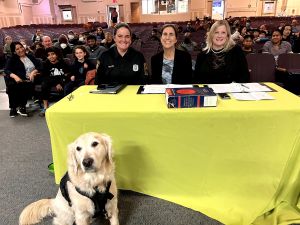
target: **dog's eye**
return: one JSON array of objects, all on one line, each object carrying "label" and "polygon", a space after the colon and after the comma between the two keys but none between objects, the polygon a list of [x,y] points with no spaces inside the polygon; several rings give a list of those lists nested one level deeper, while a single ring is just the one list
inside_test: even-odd
[{"label": "dog's eye", "polygon": [[91,146],[94,147],[95,147],[100,143],[97,142],[93,142]]},{"label": "dog's eye", "polygon": [[78,146],[76,148],[77,151],[80,151],[82,148]]}]

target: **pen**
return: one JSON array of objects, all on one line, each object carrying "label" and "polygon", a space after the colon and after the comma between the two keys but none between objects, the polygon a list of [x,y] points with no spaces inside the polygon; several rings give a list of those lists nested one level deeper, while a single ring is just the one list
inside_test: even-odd
[{"label": "pen", "polygon": [[241,84],[241,86],[246,88],[249,89],[251,89],[249,87],[243,84]]}]

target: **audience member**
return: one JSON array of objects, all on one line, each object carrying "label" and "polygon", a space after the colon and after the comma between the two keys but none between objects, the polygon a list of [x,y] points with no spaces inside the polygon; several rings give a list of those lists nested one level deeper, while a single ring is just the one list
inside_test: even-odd
[{"label": "audience member", "polygon": [[12,57],[8,61],[5,68],[5,75],[6,91],[8,95],[9,101],[10,113],[10,117],[14,117],[19,114],[22,116],[28,116],[26,108],[27,100],[32,96],[33,92],[34,82],[33,84],[35,78],[38,74],[41,68],[41,66],[34,56],[30,55],[26,55],[25,49],[23,45],[19,42],[11,42],[11,52],[13,53]]},{"label": "audience member", "polygon": [[53,46],[52,39],[48,36],[43,36],[42,39],[42,43],[43,47],[42,48],[38,48],[36,49],[34,54],[36,58],[41,58],[44,62],[47,58],[47,56],[46,49],[51,47]]},{"label": "audience member", "polygon": [[191,34],[190,32],[186,32],[184,35],[184,39],[182,43],[179,44],[178,49],[189,52],[190,53],[191,53],[196,50],[198,50],[197,45],[198,47],[197,43],[191,40]]},{"label": "audience member", "polygon": [[204,23],[203,21],[199,21],[201,20],[197,18],[195,22],[194,28],[195,26],[195,31],[204,30],[205,30]]},{"label": "audience member", "polygon": [[273,55],[276,61],[279,55],[285,53],[292,53],[291,43],[290,45],[290,43],[286,41],[282,41],[282,35],[280,31],[278,30],[274,30],[272,33],[271,41],[268,41],[264,44],[262,53],[269,53]]},{"label": "audience member", "polygon": [[85,85],[84,84],[86,77],[86,73],[90,70],[95,69],[96,67],[89,59],[89,54],[87,50],[84,46],[76,46],[73,51],[74,57],[75,60],[71,66],[71,75],[70,80],[65,86],[64,94],[67,95],[73,91],[75,87],[76,88],[80,86]]},{"label": "audience member", "polygon": [[282,29],[281,31],[282,35],[282,41],[286,41],[290,43],[292,45],[292,49],[294,45],[294,41],[295,37],[296,36],[292,35],[292,29],[291,25],[285,25]]},{"label": "audience member", "polygon": [[19,41],[23,46],[25,49],[26,54],[30,54],[34,55],[34,53],[32,49],[31,50],[30,46],[28,46],[25,39],[21,38]]},{"label": "audience member", "polygon": [[96,77],[95,84],[106,84],[110,83],[129,84],[145,84],[146,82],[145,70],[144,69],[146,66],[144,57],[142,53],[130,47],[131,41],[132,32],[129,26],[125,23],[120,23],[115,26],[114,31],[114,36],[115,46],[109,49],[101,55],[100,59],[100,63],[98,68]]},{"label": "audience member", "polygon": [[257,29],[253,29],[252,32],[253,37],[253,41],[256,42],[258,40],[259,36],[259,30]]},{"label": "audience member", "polygon": [[108,49],[114,45],[115,43],[115,42],[111,33],[109,32],[105,32],[105,40],[104,38],[101,42],[101,45]]},{"label": "audience member", "polygon": [[69,54],[72,54],[72,48],[70,44],[69,43],[67,36],[65,34],[61,34],[58,39],[58,43],[57,41],[53,46],[59,49],[60,49],[62,56],[65,57]]},{"label": "audience member", "polygon": [[78,45],[79,37],[80,36],[76,33],[75,33],[71,30],[69,30],[67,34],[68,40],[70,44],[74,46]]},{"label": "audience member", "polygon": [[87,40],[86,50],[87,50],[89,54],[89,58],[95,60],[95,59],[99,59],[102,53],[107,50],[106,48],[102,46],[98,46],[96,40],[97,42],[97,39],[95,35],[89,35],[86,40]]},{"label": "audience member", "polygon": [[245,35],[247,34],[247,30],[245,26],[239,26],[239,27],[231,36],[231,37],[237,44],[242,43],[243,40]]},{"label": "audience member", "polygon": [[246,21],[245,26],[247,30],[247,31],[251,31],[253,29],[251,25],[251,21],[250,18],[247,18]]},{"label": "audience member", "polygon": [[151,34],[148,40],[149,41],[156,41],[160,42],[160,38],[161,36],[157,29],[158,28],[153,28],[151,32]]},{"label": "audience member", "polygon": [[135,33],[132,33],[132,37],[131,38],[132,40],[131,47],[139,51],[140,51],[142,46],[143,42]]},{"label": "audience member", "polygon": [[77,45],[85,45],[86,43],[86,35],[84,33],[80,33],[78,37]]},{"label": "audience member", "polygon": [[151,83],[158,84],[168,84],[172,83],[179,84],[185,84],[192,83],[192,66],[191,55],[187,52],[176,49],[175,46],[177,42],[177,38],[178,34],[175,26],[171,24],[167,24],[162,27],[161,34],[162,32],[161,41],[163,47],[163,51],[159,52],[159,53],[151,57],[151,68],[152,74],[151,79]]},{"label": "audience member", "polygon": [[244,54],[241,48],[231,39],[230,28],[228,22],[225,20],[221,20],[214,23],[211,28],[209,32],[206,40],[207,44],[201,53],[198,54],[195,69],[195,79],[196,83],[201,83],[205,84],[210,83],[220,83],[243,82],[249,82],[249,74],[247,62]]},{"label": "audience member", "polygon": [[267,25],[266,24],[262,24],[259,28],[260,33],[261,32],[264,31],[267,37],[268,36],[270,35],[268,29],[267,30]]},{"label": "audience member", "polygon": [[263,31],[260,31],[258,38],[257,37],[256,42],[260,43],[264,43],[268,41],[269,41],[269,39],[266,35],[266,32],[262,30]]},{"label": "audience member", "polygon": [[96,30],[96,38],[97,44],[100,44],[101,42],[105,37],[104,32],[102,28],[103,27],[98,27]]},{"label": "audience member", "polygon": [[293,19],[291,24],[292,26],[292,33],[295,34],[299,32],[300,32],[300,27],[297,19]]},{"label": "audience member", "polygon": [[11,36],[6,36],[4,40],[5,40],[5,43],[3,48],[3,52],[5,56],[5,59],[8,60],[12,55],[11,48],[10,46],[12,42],[12,40]]},{"label": "audience member", "polygon": [[283,31],[283,29],[285,26],[286,25],[284,21],[281,21],[277,29],[281,31]]},{"label": "audience member", "polygon": [[37,29],[35,33],[32,37],[31,39],[33,43],[39,42],[43,41],[42,40],[43,35],[41,30],[39,29]]},{"label": "audience member", "polygon": [[63,93],[64,87],[65,84],[67,80],[67,76],[69,72],[69,67],[63,60],[61,56],[61,53],[59,49],[55,47],[50,47],[46,49],[47,59],[44,63],[43,68],[42,79],[41,98],[43,101],[44,108],[41,111],[39,115],[43,117],[44,116],[46,111],[49,106],[49,102],[48,102],[50,94],[51,88],[55,87],[57,92],[59,92]]},{"label": "audience member", "polygon": [[250,53],[254,53],[256,52],[253,47],[254,42],[253,41],[253,36],[251,35],[245,35],[242,43],[242,49],[245,55],[246,55]]},{"label": "audience member", "polygon": [[188,32],[195,32],[195,30],[192,26],[192,24],[189,20],[189,23],[188,21],[186,27],[183,32],[185,33]]}]

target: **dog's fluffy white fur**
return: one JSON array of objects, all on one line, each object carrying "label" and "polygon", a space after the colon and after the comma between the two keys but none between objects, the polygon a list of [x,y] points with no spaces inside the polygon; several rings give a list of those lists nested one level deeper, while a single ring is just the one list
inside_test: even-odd
[{"label": "dog's fluffy white fur", "polygon": [[114,173],[114,168],[112,146],[111,138],[107,135],[90,132],[82,135],[68,146],[68,172],[70,179],[67,183],[67,187],[72,205],[71,208],[59,189],[57,196],[53,199],[43,199],[30,204],[22,212],[19,219],[19,225],[27,225],[39,223],[45,216],[54,216],[53,221],[53,225],[73,225],[74,221],[78,225],[88,225],[92,223],[92,218],[94,214],[94,204],[90,199],[78,193],[75,188],[76,186],[82,191],[91,195],[95,193],[95,187],[97,187],[100,192],[104,192],[106,188],[106,184],[111,180],[111,185],[109,190],[114,196],[111,200],[107,200],[105,207],[111,225],[119,225],[117,202],[117,188]]}]

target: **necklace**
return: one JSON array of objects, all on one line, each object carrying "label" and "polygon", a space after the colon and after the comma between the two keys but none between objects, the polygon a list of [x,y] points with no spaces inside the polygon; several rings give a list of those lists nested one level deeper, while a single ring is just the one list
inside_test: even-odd
[{"label": "necklace", "polygon": [[224,48],[223,48],[219,50],[215,50],[212,48],[211,47],[211,51],[216,54],[223,52]]}]

